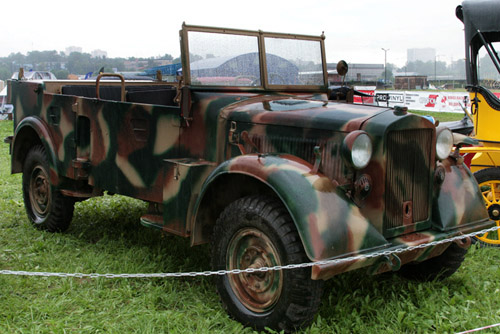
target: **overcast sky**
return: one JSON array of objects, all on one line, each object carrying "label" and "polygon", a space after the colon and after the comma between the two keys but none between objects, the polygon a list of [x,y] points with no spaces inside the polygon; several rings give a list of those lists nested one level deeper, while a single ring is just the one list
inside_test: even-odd
[{"label": "overcast sky", "polygon": [[26,53],[32,50],[51,50],[64,51],[67,46],[78,46],[88,53],[96,49],[107,51],[109,57],[152,57],[168,53],[175,57],[179,56],[179,45],[178,32],[184,20],[187,24],[315,35],[325,34],[327,61],[334,62],[343,59],[350,63],[384,63],[384,52],[381,48],[389,49],[386,61],[404,67],[408,48],[435,48],[438,60],[448,62],[464,57],[463,25],[455,16],[455,8],[462,0],[421,0],[417,1],[399,0],[300,0],[277,1],[265,0],[242,1],[210,0],[194,0],[160,1],[146,0],[136,1],[124,0],[120,1],[92,0],[75,1],[61,0],[3,0],[1,6],[0,58],[16,52]]}]

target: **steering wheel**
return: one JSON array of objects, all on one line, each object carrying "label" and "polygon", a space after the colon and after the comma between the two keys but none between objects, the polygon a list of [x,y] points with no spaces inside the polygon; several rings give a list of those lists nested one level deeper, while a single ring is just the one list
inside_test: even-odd
[{"label": "steering wheel", "polygon": [[243,84],[246,86],[257,86],[257,85],[260,81],[261,80],[257,77],[253,75],[240,75],[234,78],[234,85],[236,86],[240,85],[243,83],[237,84],[239,83],[237,82],[243,79],[245,79],[244,83],[248,82],[247,81],[246,79],[250,80],[250,83],[248,84]]}]

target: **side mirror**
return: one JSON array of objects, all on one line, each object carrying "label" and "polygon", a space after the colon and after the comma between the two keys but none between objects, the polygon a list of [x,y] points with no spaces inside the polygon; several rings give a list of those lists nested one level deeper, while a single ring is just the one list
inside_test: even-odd
[{"label": "side mirror", "polygon": [[347,74],[348,70],[348,65],[344,60],[340,60],[337,64],[336,68],[337,70],[338,75],[343,76],[345,76]]}]

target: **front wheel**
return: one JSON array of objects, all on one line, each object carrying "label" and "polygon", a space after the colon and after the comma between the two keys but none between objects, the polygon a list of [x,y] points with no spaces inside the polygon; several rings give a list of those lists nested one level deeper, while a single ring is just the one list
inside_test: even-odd
[{"label": "front wheel", "polygon": [[[500,225],[500,168],[486,168],[474,173],[474,175],[479,185],[490,219],[495,221],[498,228]],[[499,230],[491,232],[476,237],[482,245],[500,247],[500,243]]]},{"label": "front wheel", "polygon": [[[238,200],[229,205],[222,213],[216,223],[212,247],[212,266],[214,270],[228,270],[279,266],[294,263],[309,262],[296,229],[287,211],[279,201],[265,196],[250,196]],[[223,304],[229,314],[245,325],[261,330],[267,327],[276,330],[292,331],[310,324],[319,306],[324,282],[311,280],[311,268],[301,268],[284,270],[216,276],[216,286]]]},{"label": "front wheel", "polygon": [[22,179],[23,191],[23,197],[27,214],[30,221],[37,228],[51,232],[58,232],[66,230],[69,226],[73,215],[74,205],[74,201],[70,198],[64,196],[50,183],[50,170],[48,161],[45,150],[42,146],[34,146],[28,153],[23,168],[23,175]]}]

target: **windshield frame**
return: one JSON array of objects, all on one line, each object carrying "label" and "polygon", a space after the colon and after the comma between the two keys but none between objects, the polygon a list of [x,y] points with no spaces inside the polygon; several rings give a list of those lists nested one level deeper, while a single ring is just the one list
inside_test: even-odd
[{"label": "windshield frame", "polygon": [[[195,26],[183,24],[182,30],[180,30],[180,36],[182,55],[182,74],[185,85],[198,87],[203,89],[207,88],[219,90],[227,90],[236,88],[242,90],[257,90],[290,91],[328,91],[328,85],[327,63],[325,54],[324,35],[318,36],[299,35],[295,34],[273,33],[268,32],[221,28],[199,26]],[[259,85],[255,86],[206,85],[197,85],[191,79],[189,40],[189,32],[202,32],[222,34],[252,36],[256,37],[258,42],[258,52],[261,80]],[[311,41],[320,43],[321,60],[321,69],[322,73],[321,77],[322,85],[288,85],[272,84],[269,82],[266,59],[265,42],[265,38],[280,38],[285,39]]]}]

